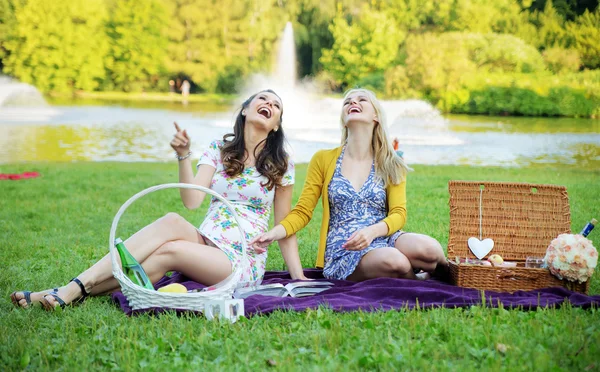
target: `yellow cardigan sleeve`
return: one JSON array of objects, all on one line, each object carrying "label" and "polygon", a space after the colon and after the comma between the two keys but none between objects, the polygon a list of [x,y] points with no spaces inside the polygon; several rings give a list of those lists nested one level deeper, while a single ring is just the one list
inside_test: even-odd
[{"label": "yellow cardigan sleeve", "polygon": [[281,221],[281,225],[285,228],[288,237],[294,234],[307,225],[310,221],[314,210],[321,195],[325,177],[325,173],[322,149],[313,156],[309,164],[306,178],[301,195],[297,203],[290,213]]},{"label": "yellow cardigan sleeve", "polygon": [[405,224],[407,219],[406,198],[406,179],[397,185],[389,184],[386,189],[388,204],[388,216],[383,221],[388,225],[388,231],[387,236],[391,235],[402,228]]}]

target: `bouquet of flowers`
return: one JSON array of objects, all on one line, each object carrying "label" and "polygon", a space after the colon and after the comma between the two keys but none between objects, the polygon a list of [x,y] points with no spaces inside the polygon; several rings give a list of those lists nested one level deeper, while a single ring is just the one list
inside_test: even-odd
[{"label": "bouquet of flowers", "polygon": [[598,253],[591,241],[581,235],[567,234],[561,234],[551,242],[547,249],[544,260],[551,273],[561,279],[566,279],[570,281],[577,281],[580,283],[586,282],[592,275],[598,261]]}]

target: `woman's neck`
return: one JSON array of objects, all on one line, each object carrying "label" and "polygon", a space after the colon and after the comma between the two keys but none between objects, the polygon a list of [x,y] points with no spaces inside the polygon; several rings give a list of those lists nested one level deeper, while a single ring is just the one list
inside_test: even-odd
[{"label": "woman's neck", "polygon": [[372,128],[364,128],[367,130],[363,130],[362,128],[358,130],[348,131],[348,135],[347,142],[346,152],[352,159],[360,161],[365,160],[373,160],[372,137]]},{"label": "woman's neck", "polygon": [[[265,143],[259,144],[266,139],[267,135],[264,133],[259,132],[250,128],[247,124],[244,131],[244,143],[245,149],[247,153],[248,158],[246,159],[246,163],[254,164],[255,160],[254,155],[256,150],[257,155],[264,146]],[[259,148],[255,147],[260,144]]]}]

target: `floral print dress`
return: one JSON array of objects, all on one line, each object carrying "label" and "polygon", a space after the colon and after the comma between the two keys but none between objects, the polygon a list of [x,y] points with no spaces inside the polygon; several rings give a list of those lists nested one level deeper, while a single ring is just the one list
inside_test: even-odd
[{"label": "floral print dress", "polygon": [[341,165],[346,147],[345,145],[337,160],[334,174],[328,186],[330,213],[329,228],[326,245],[324,269],[323,273],[326,278],[335,279],[345,279],[354,272],[361,258],[374,249],[385,247],[394,247],[396,239],[404,233],[400,230],[388,237],[375,238],[367,248],[356,251],[345,250],[342,246],[354,232],[379,222],[387,217],[387,199],[386,190],[382,179],[376,176],[373,163],[369,176],[361,188],[357,192],[348,179],[341,174]]},{"label": "floral print dress", "polygon": [[[246,167],[240,175],[231,178],[225,171],[221,158],[221,149],[224,144],[224,141],[213,141],[207,150],[202,153],[198,162],[198,166],[205,164],[213,166],[216,170],[211,182],[210,188],[224,197],[233,205],[238,216],[247,242],[256,236],[267,231],[275,194],[275,188],[269,190],[260,184],[266,184],[267,178],[259,173],[255,167]],[[228,207],[221,201],[213,197],[210,203],[206,217],[198,229],[199,233],[224,252],[232,263],[234,269],[241,261],[242,241],[237,223]],[[265,271],[267,252],[258,255],[251,249],[247,249],[247,257],[250,264],[248,269],[243,273],[242,282],[257,282],[261,281]],[[294,185],[294,164],[289,159],[287,171],[282,180],[282,186]]]}]

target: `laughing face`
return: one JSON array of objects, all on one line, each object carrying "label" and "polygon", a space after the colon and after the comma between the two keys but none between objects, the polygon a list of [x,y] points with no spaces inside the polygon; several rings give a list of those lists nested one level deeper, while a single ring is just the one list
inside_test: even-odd
[{"label": "laughing face", "polygon": [[282,104],[280,99],[275,93],[264,91],[257,94],[243,111],[246,117],[246,121],[254,124],[269,132],[272,130],[276,130],[280,127],[282,112]]},{"label": "laughing face", "polygon": [[369,97],[364,92],[356,91],[357,92],[352,92],[346,96],[343,102],[342,115],[342,121],[345,126],[352,122],[359,122],[371,124],[377,121],[377,113]]}]

